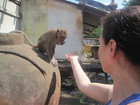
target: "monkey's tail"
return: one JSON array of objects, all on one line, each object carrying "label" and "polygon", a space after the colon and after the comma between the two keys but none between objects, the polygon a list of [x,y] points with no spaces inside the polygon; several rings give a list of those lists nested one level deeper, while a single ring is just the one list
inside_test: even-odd
[{"label": "monkey's tail", "polygon": [[25,38],[28,42],[33,48],[37,48],[37,45],[33,45],[31,41],[28,39],[26,34],[24,32],[23,34]]},{"label": "monkey's tail", "polygon": [[8,33],[18,33],[23,34],[25,39],[26,39],[30,46],[34,47],[32,48],[37,48],[37,45],[33,45],[32,43],[28,38],[26,34],[22,31],[18,30],[15,30]]}]

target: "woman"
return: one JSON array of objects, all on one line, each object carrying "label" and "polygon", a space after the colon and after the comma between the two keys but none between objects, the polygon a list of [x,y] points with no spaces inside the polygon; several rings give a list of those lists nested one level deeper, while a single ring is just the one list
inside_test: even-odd
[{"label": "woman", "polygon": [[101,102],[106,103],[108,104],[106,105],[140,105],[140,6],[131,6],[133,7],[128,7],[124,9],[115,11],[109,14],[104,18],[103,23],[103,29],[102,34],[100,37],[99,44],[100,42],[99,53],[100,59],[104,72],[108,73],[112,75],[113,81],[113,85],[97,83],[91,83],[89,79],[86,74],[85,74],[78,61],[78,56],[74,56],[70,54],[66,54],[67,59],[70,61],[73,71],[76,82],[78,87],[83,93],[92,98]]}]

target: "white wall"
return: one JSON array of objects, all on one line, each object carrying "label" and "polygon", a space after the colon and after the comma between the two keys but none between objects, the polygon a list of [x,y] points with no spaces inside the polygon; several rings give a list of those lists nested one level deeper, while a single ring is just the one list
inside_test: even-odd
[{"label": "white wall", "polygon": [[79,10],[75,8],[70,5],[57,2],[55,2],[49,7],[48,12],[48,29],[59,28],[66,28],[67,30],[68,36],[66,40],[66,42],[65,44],[61,46],[62,45],[58,45],[56,48],[56,52],[55,57],[58,59],[65,59],[65,54],[69,53],[80,56],[80,57],[82,56],[83,40],[83,22],[81,10]]}]

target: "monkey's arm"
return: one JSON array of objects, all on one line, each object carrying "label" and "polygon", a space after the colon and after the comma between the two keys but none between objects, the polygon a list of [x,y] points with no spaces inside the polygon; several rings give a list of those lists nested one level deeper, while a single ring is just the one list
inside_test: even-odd
[{"label": "monkey's arm", "polygon": [[53,46],[48,47],[47,52],[48,57],[50,61],[53,65],[54,66],[58,66],[58,63],[56,59],[54,58],[55,50],[56,45],[51,45]]},{"label": "monkey's arm", "polygon": [[50,61],[53,57],[55,53],[55,46],[57,46],[53,44],[53,45],[48,46],[47,50],[47,54],[49,58]]}]

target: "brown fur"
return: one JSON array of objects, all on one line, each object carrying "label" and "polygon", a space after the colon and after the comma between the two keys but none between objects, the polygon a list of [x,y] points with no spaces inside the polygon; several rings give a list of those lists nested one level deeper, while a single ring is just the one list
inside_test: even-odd
[{"label": "brown fur", "polygon": [[56,29],[58,30],[51,30],[47,32],[42,35],[41,36],[38,41],[37,48],[42,52],[47,54],[50,60],[53,58],[55,51],[56,44],[57,45],[63,45],[65,42],[64,41],[67,36],[67,34],[66,30],[62,30]]},{"label": "brown fur", "polygon": [[42,52],[42,53],[46,53],[48,55],[49,59],[49,60],[53,60],[52,59],[55,53],[55,49],[56,45],[62,45],[66,42],[64,42],[65,38],[66,40],[67,34],[66,30],[62,29],[58,29],[56,30],[50,30],[47,32],[41,35],[42,36],[38,39],[38,43],[37,45],[33,45],[29,39],[27,37],[25,33],[19,30],[12,31],[9,33],[19,33],[23,34],[26,39],[32,47],[36,48]]}]

